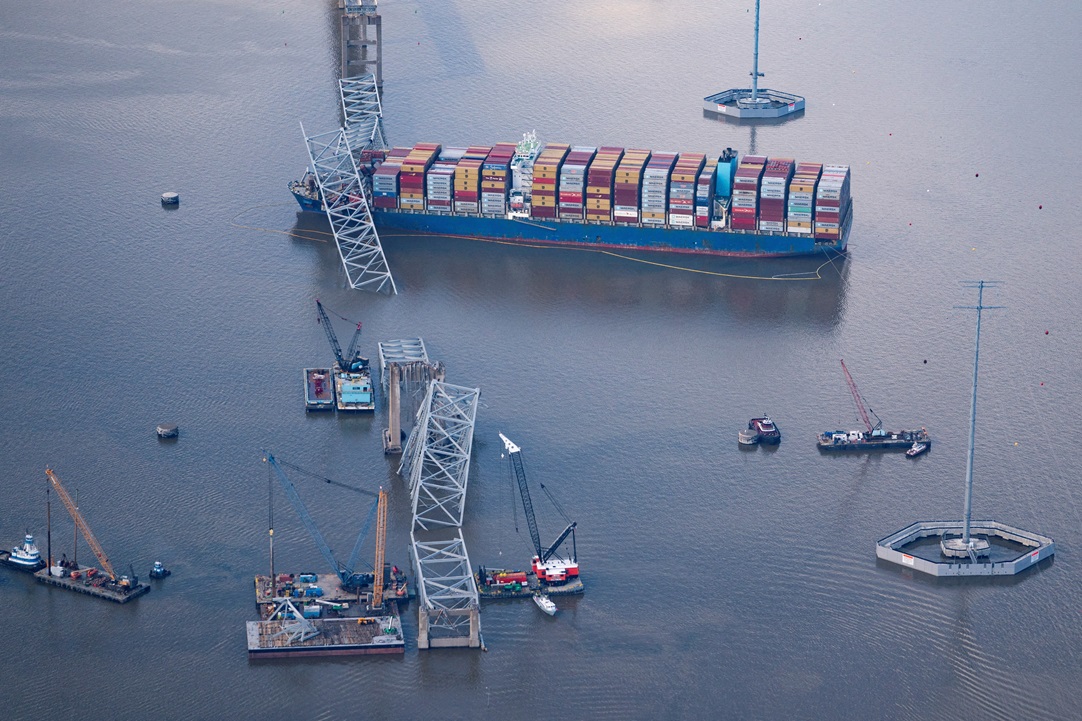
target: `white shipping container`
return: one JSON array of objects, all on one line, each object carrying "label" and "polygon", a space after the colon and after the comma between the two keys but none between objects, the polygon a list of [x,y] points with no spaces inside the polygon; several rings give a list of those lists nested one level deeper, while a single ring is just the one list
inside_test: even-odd
[{"label": "white shipping container", "polygon": [[694,224],[694,216],[690,214],[680,214],[670,213],[669,220],[669,224],[675,226],[692,227]]}]

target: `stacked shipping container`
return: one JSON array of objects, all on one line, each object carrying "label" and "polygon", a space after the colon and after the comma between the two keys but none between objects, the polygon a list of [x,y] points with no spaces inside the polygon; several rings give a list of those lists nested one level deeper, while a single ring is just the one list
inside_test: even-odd
[{"label": "stacked shipping container", "polygon": [[669,224],[675,227],[691,227],[695,225],[695,202],[697,183],[705,162],[705,154],[685,153],[680,155],[673,169],[669,186],[669,198],[668,202]]},{"label": "stacked shipping container", "polygon": [[666,221],[666,213],[668,202],[668,188],[673,166],[677,157],[676,153],[653,153],[643,173],[641,197],[641,222],[645,224],[664,225]]},{"label": "stacked shipping container", "polygon": [[403,159],[411,152],[409,148],[396,147],[392,149],[382,164],[374,173],[372,178],[373,184],[373,205],[377,208],[398,208],[399,174]]},{"label": "stacked shipping container", "polygon": [[557,191],[560,169],[569,150],[569,145],[549,143],[544,148],[533,163],[533,177],[531,189],[531,217],[542,218],[557,218]]},{"label": "stacked shipping container", "polygon": [[795,161],[791,159],[770,158],[766,163],[760,186],[758,225],[759,230],[769,232],[783,232],[785,228],[787,199],[789,182],[794,170]]},{"label": "stacked shipping container", "polygon": [[812,224],[814,218],[815,192],[822,169],[822,164],[806,163],[797,163],[795,172],[789,186],[789,194],[787,204],[787,230],[792,233],[805,234],[812,234],[813,230]]},{"label": "stacked shipping container", "polygon": [[481,200],[481,210],[482,214],[503,215],[507,210],[507,202],[510,179],[510,162],[515,152],[516,144],[512,143],[497,143],[489,153],[482,165]]},{"label": "stacked shipping container", "polygon": [[738,230],[756,230],[757,224],[759,191],[761,179],[766,165],[766,156],[746,156],[739,164],[732,182],[732,194],[731,227]]},{"label": "stacked shipping container", "polygon": [[614,182],[614,200],[613,221],[624,223],[638,223],[639,217],[640,192],[642,180],[642,173],[645,166],[650,157],[650,151],[632,149],[626,151],[616,170],[616,176]]},{"label": "stacked shipping container", "polygon": [[417,143],[403,160],[399,175],[399,207],[403,209],[423,210],[425,206],[425,175],[437,157],[441,146],[433,143]]},{"label": "stacked shipping container", "polygon": [[586,219],[596,221],[612,221],[613,189],[617,165],[623,156],[624,149],[615,147],[601,147],[588,169],[586,185]]},{"label": "stacked shipping container", "polygon": [[[529,202],[532,217],[667,226],[675,228],[708,228],[715,223],[737,230],[812,235],[818,240],[836,241],[851,205],[849,166],[800,163],[787,159],[746,156],[738,162],[735,152],[728,150],[715,160],[694,153],[677,154],[611,147],[594,148],[547,144],[534,162]],[[410,148],[394,147],[372,177],[373,204],[376,208],[471,214],[502,215],[506,213],[515,143],[443,149],[435,143],[419,143]],[[731,196],[731,215],[726,223],[724,201]]]},{"label": "stacked shipping container", "polygon": [[814,227],[814,235],[815,239],[835,240],[839,238],[841,224],[848,211],[850,200],[850,170],[848,166],[834,165],[825,165],[817,188]]},{"label": "stacked shipping container", "polygon": [[482,173],[482,165],[491,150],[488,146],[470,146],[457,164],[454,173],[454,210],[458,213],[478,213],[480,206],[480,184]]},{"label": "stacked shipping container", "polygon": [[558,208],[560,217],[581,220],[584,216],[585,185],[587,173],[596,153],[596,148],[588,147],[573,147],[564,161],[559,174],[558,195],[559,203]]},{"label": "stacked shipping container", "polygon": [[695,199],[695,226],[702,228],[708,228],[713,217],[714,191],[718,166],[718,159],[712,158],[705,161],[705,166],[700,173],[696,184]]}]

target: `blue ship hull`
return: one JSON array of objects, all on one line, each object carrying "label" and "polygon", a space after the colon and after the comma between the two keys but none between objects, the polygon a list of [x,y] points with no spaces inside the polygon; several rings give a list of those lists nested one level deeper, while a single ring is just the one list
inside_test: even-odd
[{"label": "blue ship hull", "polygon": [[[743,257],[783,257],[816,255],[830,252],[841,253],[846,250],[853,214],[851,205],[837,241],[817,241],[812,235],[744,231],[673,228],[662,226],[610,224],[447,214],[373,209],[373,219],[379,231],[394,230],[412,233],[459,237],[493,239],[538,244],[635,251],[641,250]],[[322,212],[319,202],[294,193],[303,211]]]},{"label": "blue ship hull", "polygon": [[852,219],[850,210],[838,241],[817,241],[810,235],[670,228],[666,227],[500,218],[377,210],[372,214],[378,230],[394,230],[416,233],[482,238],[579,247],[630,250],[640,250],[750,257],[783,257],[821,254],[829,251],[844,252]]}]

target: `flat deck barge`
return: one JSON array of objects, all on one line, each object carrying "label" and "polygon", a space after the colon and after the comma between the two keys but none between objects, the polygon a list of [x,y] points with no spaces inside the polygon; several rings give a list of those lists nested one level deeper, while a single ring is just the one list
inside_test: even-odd
[{"label": "flat deck barge", "polygon": [[388,654],[403,654],[405,647],[400,618],[395,603],[390,603],[391,612],[363,623],[355,618],[331,619],[312,619],[306,621],[310,636],[306,638],[298,636],[294,628],[296,620],[279,620],[249,621],[246,625],[248,654],[250,659],[275,658],[291,658]]},{"label": "flat deck barge", "polygon": [[541,583],[533,573],[528,573],[528,581],[525,586],[484,584],[479,573],[474,573],[479,596],[483,600],[512,599],[529,598],[540,592],[549,596],[567,596],[584,594],[585,586],[579,577],[563,584],[553,584]]},{"label": "flat deck barge", "polygon": [[149,592],[151,586],[137,582],[130,587],[122,587],[99,573],[89,578],[85,575],[90,567],[79,567],[79,578],[73,578],[69,575],[61,577],[50,575],[47,569],[42,569],[34,574],[38,581],[50,585],[122,604],[126,603]]},{"label": "flat deck barge", "polygon": [[375,408],[374,391],[369,370],[366,368],[354,371],[342,371],[336,363],[334,370],[334,382],[336,399],[335,404],[338,412],[373,412]]},{"label": "flat deck barge", "polygon": [[932,441],[925,427],[915,430],[885,431],[869,433],[858,431],[829,431],[819,434],[817,444],[820,451],[835,452],[852,452],[892,450],[905,451],[912,447],[914,443],[923,443],[930,449]]},{"label": "flat deck barge", "polygon": [[306,411],[333,411],[335,407],[335,394],[334,389],[335,385],[332,379],[332,372],[330,368],[304,368],[305,406]]}]

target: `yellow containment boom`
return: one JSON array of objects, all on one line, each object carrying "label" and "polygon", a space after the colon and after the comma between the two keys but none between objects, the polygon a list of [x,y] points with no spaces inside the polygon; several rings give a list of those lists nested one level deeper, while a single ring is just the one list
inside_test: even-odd
[{"label": "yellow containment boom", "polygon": [[54,472],[47,468],[46,474],[52,486],[60,497],[78,528],[91,548],[104,570],[112,580],[116,581],[116,575],[105,553],[69,495]]},{"label": "yellow containment boom", "polygon": [[387,520],[387,493],[381,487],[378,498],[376,537],[376,548],[374,570],[373,592],[371,608],[380,608],[383,603],[384,567]]}]

